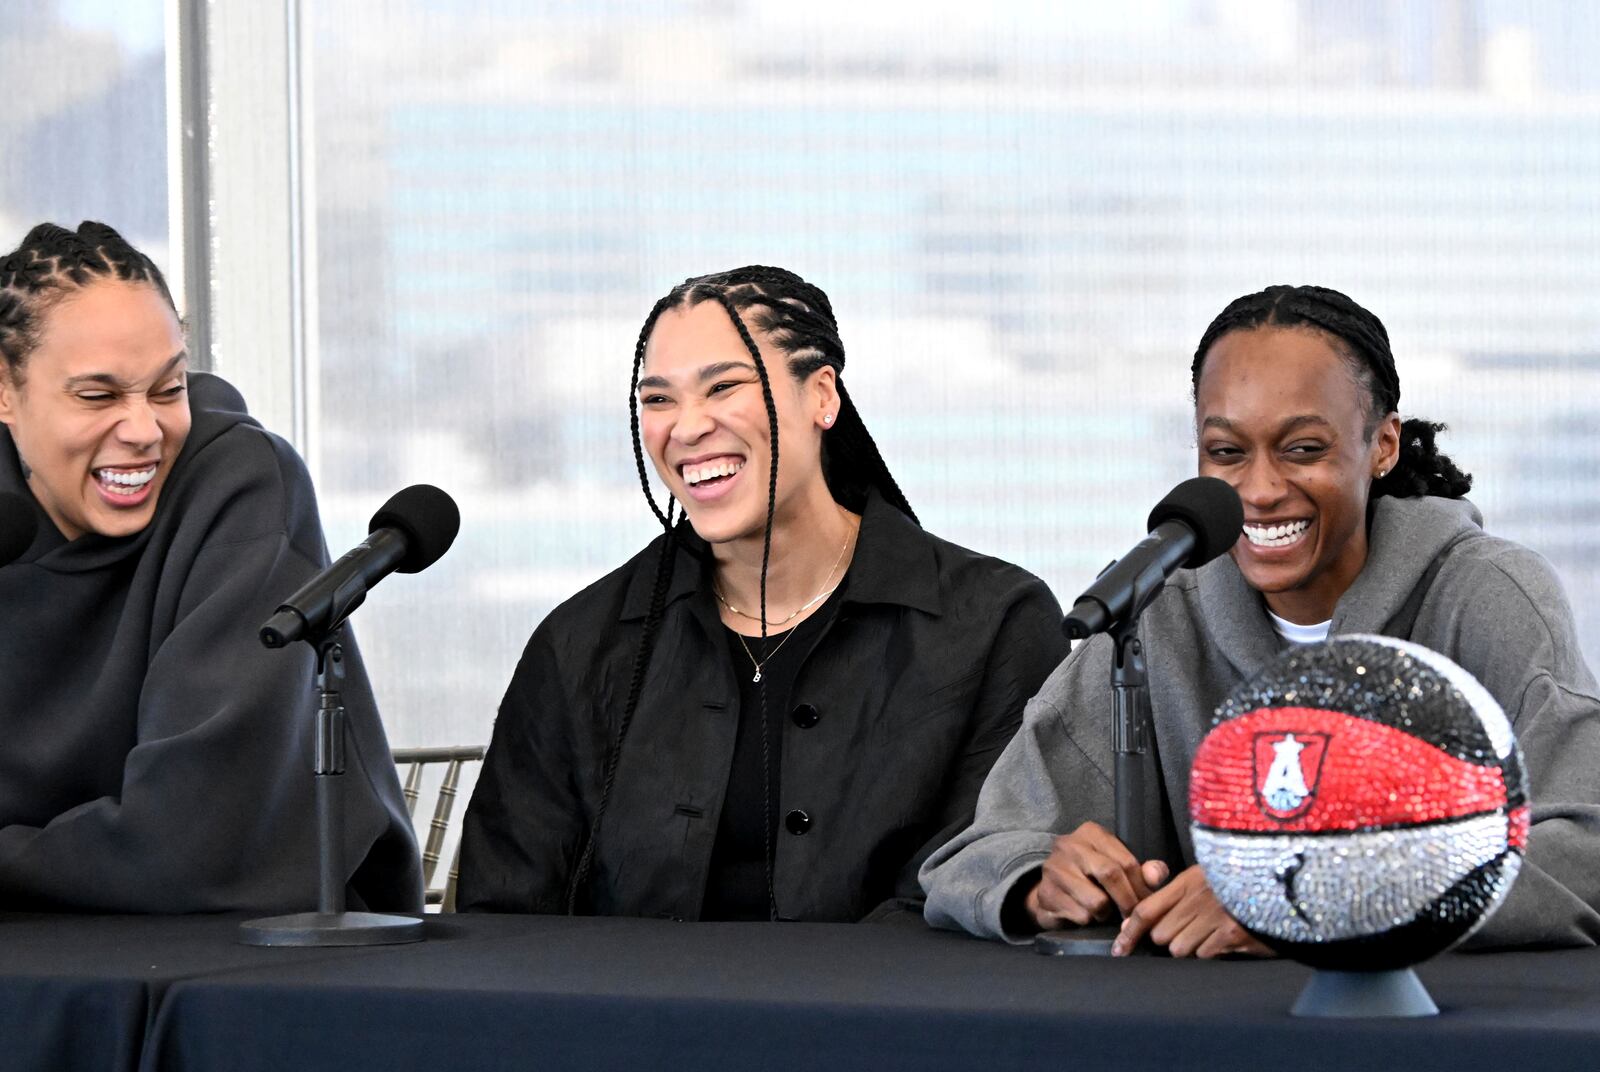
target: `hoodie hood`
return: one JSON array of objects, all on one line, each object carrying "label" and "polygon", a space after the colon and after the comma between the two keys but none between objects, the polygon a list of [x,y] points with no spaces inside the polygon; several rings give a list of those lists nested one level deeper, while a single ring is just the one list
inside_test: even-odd
[{"label": "hoodie hood", "polygon": [[1384,495],[1375,502],[1366,565],[1336,606],[1330,630],[1332,634],[1381,633],[1401,610],[1427,572],[1446,551],[1465,538],[1484,535],[1481,512],[1469,501],[1429,497],[1398,499]]},{"label": "hoodie hood", "polygon": [[215,374],[192,372],[188,379],[191,414],[191,430],[162,492],[150,524],[137,534],[113,538],[91,533],[70,542],[61,534],[26,484],[19,457],[8,430],[0,424],[0,491],[16,492],[33,504],[39,524],[34,543],[17,561],[36,564],[54,572],[73,572],[106,568],[138,557],[149,542],[151,533],[170,521],[194,457],[239,423],[257,426],[238,391]]},{"label": "hoodie hood", "polygon": [[[1407,604],[1429,570],[1448,549],[1464,539],[1484,536],[1481,513],[1468,501],[1433,497],[1403,498],[1384,496],[1374,502],[1370,528],[1368,557],[1361,572],[1335,606],[1329,635],[1360,633],[1386,634],[1388,626]],[[1241,675],[1252,678],[1281,653],[1283,642],[1269,624],[1261,594],[1248,585],[1231,556],[1224,555],[1191,574],[1212,640]]]}]

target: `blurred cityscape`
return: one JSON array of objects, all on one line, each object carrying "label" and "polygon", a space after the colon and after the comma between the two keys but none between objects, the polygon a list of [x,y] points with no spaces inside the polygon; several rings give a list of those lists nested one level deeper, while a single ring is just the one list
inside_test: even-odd
[{"label": "blurred cityscape", "polygon": [[[459,545],[431,572],[377,589],[358,626],[397,745],[482,741],[523,642],[549,608],[631,556],[655,531],[633,475],[625,407],[633,340],[651,302],[682,277],[753,262],[792,267],[830,293],[850,356],[845,378],[902,486],[930,531],[1033,569],[1066,601],[1139,534],[1149,505],[1195,468],[1187,370],[1196,339],[1228,299],[1275,282],[1315,282],[1345,290],[1386,320],[1405,387],[1402,410],[1451,424],[1446,448],[1472,473],[1490,530],[1540,549],[1565,579],[1593,665],[1600,646],[1600,266],[1600,9],[1582,2],[1133,0],[1104,11],[1038,0],[999,4],[748,0],[349,0],[310,8],[321,400],[316,470],[334,552],[361,538],[370,511],[405,482],[435,481],[464,505]],[[126,218],[165,225],[162,125],[129,132],[128,98],[160,93],[159,53],[52,104],[0,116],[0,221],[11,231],[53,206],[16,153],[44,154],[60,187],[76,174],[59,155],[82,142],[84,190],[121,169],[160,193],[126,209]],[[86,33],[43,15],[20,30],[8,7],[0,19],[0,70],[44,41],[72,56]]]},{"label": "blurred cityscape", "polygon": [[12,250],[31,226],[46,219],[72,228],[85,218],[109,222],[164,266],[168,263],[166,112],[162,0],[8,0],[0,6],[0,80],[5,87],[0,116],[0,248]]}]

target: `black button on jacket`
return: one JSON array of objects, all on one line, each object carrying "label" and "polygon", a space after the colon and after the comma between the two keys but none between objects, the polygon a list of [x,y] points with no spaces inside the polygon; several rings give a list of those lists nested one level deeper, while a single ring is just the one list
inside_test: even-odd
[{"label": "black button on jacket", "polygon": [[[770,713],[772,732],[782,733],[779,816],[802,810],[809,818],[805,837],[783,835],[776,841],[774,882],[779,915],[790,919],[849,921],[922,900],[915,874],[925,856],[969,824],[984,777],[1019,725],[1024,705],[1066,654],[1059,605],[1043,582],[1020,568],[937,539],[875,494],[868,500],[842,603],[797,670],[793,694],[825,714],[807,729],[780,710]],[[660,551],[661,536],[634,559],[553,610],[530,639],[500,709],[487,759],[465,819],[457,903],[463,910],[558,912],[599,797],[605,752],[620,717]],[[735,744],[739,694],[710,585],[710,559],[704,543],[684,523],[660,633],[622,754],[581,904],[599,914],[698,919]]]}]

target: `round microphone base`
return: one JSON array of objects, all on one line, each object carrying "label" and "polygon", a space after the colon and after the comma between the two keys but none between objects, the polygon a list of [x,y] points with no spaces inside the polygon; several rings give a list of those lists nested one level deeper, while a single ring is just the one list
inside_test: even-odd
[{"label": "round microphone base", "polygon": [[1046,931],[1035,936],[1032,947],[1037,954],[1049,956],[1086,956],[1109,957],[1119,928],[1114,925],[1088,926],[1068,930]]},{"label": "round microphone base", "polygon": [[240,924],[237,940],[242,944],[262,946],[309,947],[365,946],[412,943],[424,940],[424,921],[418,917],[360,912],[321,913],[307,912],[247,921]]}]

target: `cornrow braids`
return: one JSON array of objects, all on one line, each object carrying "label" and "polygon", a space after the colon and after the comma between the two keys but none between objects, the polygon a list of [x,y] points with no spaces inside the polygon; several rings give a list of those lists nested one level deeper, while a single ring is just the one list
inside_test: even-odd
[{"label": "cornrow braids", "polygon": [[14,382],[19,382],[27,358],[38,345],[45,314],[73,291],[104,280],[152,284],[176,314],[176,309],[164,278],[152,260],[129,244],[116,230],[101,222],[83,221],[75,232],[46,221],[30,229],[18,248],[0,257],[0,356]]},{"label": "cornrow braids", "polygon": [[824,475],[835,501],[858,514],[864,507],[868,492],[874,489],[914,522],[917,518],[842,384],[845,352],[831,303],[822,290],[786,269],[756,265],[684,280],[671,294],[676,304],[692,305],[724,296],[740,314],[751,313],[751,322],[785,357],[791,375],[802,380],[821,367],[831,366],[839,377],[841,409],[832,428],[824,434],[822,453]]},{"label": "cornrow braids", "polygon": [[[1320,332],[1332,343],[1369,399],[1369,414],[1365,433],[1369,439],[1382,419],[1399,410],[1401,387],[1387,331],[1378,317],[1342,293],[1325,287],[1276,285],[1234,300],[1210,323],[1194,353],[1191,370],[1192,390],[1196,392],[1205,360],[1215,343],[1228,333],[1266,327],[1306,327]],[[1402,422],[1399,456],[1395,468],[1372,484],[1371,496],[1415,497],[1428,495],[1462,499],[1471,488],[1473,479],[1437,448],[1436,438],[1447,426],[1411,417]]]}]

